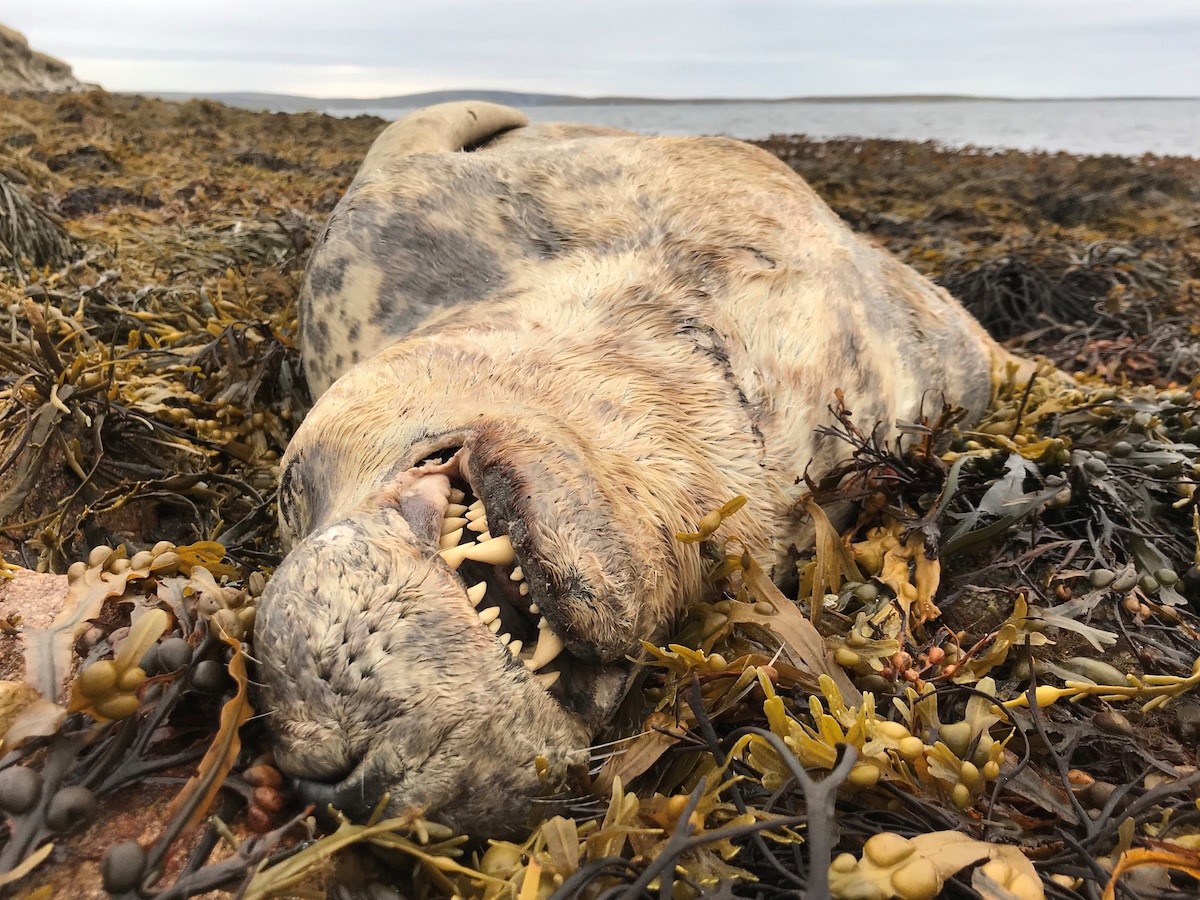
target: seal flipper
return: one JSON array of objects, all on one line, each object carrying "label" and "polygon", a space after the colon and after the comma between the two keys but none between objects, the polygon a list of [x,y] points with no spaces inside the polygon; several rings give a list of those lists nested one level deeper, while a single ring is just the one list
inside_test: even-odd
[{"label": "seal flipper", "polygon": [[382,132],[369,149],[356,180],[413,155],[424,153],[451,153],[477,146],[503,132],[528,124],[528,118],[517,109],[483,101],[462,101],[437,105],[418,110],[399,119]]}]

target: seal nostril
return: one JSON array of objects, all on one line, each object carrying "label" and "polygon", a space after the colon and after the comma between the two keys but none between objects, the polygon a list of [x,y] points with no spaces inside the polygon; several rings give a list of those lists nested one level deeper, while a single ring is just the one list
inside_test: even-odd
[{"label": "seal nostril", "polygon": [[338,787],[338,783],[321,782],[308,779],[296,778],[294,782],[295,792],[302,802],[306,804],[311,804],[316,808],[316,812],[324,815],[328,806],[332,805]]},{"label": "seal nostril", "polygon": [[362,756],[348,760],[339,770],[330,769],[316,777],[310,772],[308,778],[294,775],[292,779],[297,796],[304,802],[313,804],[317,813],[323,817],[329,817],[329,806],[334,808],[353,821],[367,821],[387,788],[386,780],[369,765],[365,765]]},{"label": "seal nostril", "polygon": [[299,778],[294,780],[295,792],[302,802],[314,805],[317,814],[324,819],[329,819],[331,807],[353,821],[360,822],[368,820],[383,793],[361,778],[354,778],[348,781],[330,782]]}]

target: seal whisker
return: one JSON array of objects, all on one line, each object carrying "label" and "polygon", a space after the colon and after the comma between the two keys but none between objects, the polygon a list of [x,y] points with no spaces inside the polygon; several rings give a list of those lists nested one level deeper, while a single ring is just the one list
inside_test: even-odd
[{"label": "seal whisker", "polygon": [[618,749],[605,754],[594,754],[589,756],[590,772],[594,775],[598,773],[604,763],[611,758],[625,755],[628,751],[625,749]]},{"label": "seal whisker", "polygon": [[590,744],[588,748],[589,752],[599,749],[614,746],[619,744],[632,742],[640,738],[653,733],[652,730],[647,729],[628,736],[615,739],[607,742]]}]

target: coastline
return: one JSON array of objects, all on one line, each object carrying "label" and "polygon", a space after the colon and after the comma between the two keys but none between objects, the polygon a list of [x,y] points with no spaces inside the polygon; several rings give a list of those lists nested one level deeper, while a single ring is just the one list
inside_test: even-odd
[{"label": "coastline", "polygon": [[576,98],[506,92],[441,91],[409,97],[355,98],[317,98],[271,94],[235,93],[150,95],[173,100],[212,99],[234,107],[267,112],[317,112],[343,117],[371,115],[393,120],[424,104],[474,96],[521,108],[534,121],[569,121],[657,134],[721,134],[747,140],[763,140],[775,134],[802,134],[811,139],[885,139],[933,141],[949,149],[980,147],[1000,152],[1007,149],[1137,157],[1147,154],[1200,157],[1200,98],[1175,97],[1005,98],[944,96],[822,97],[796,99],[663,101],[634,98]]}]

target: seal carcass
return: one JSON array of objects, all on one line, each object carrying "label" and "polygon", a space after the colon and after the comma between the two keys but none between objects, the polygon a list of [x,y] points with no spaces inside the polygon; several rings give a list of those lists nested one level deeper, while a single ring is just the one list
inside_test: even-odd
[{"label": "seal carcass", "polygon": [[827,472],[846,449],[817,433],[839,388],[860,423],[911,421],[931,394],[978,412],[990,402],[994,371],[1010,359],[949,295],[850,230],[789,167],[757,148],[729,139],[652,137],[585,127],[528,124],[516,110],[471,101],[421,110],[391,125],[376,141],[313,252],[300,301],[304,361],[316,402],[283,459],[278,506],[288,554],[261,601],[255,644],[278,764],[298,779],[302,795],[362,817],[389,791],[393,809],[423,806],[431,816],[481,835],[519,825],[533,797],[555,787],[553,775],[578,759],[622,697],[631,650],[663,634],[680,610],[706,593],[700,548],[673,537],[738,493],[749,499],[736,527],[751,552],[783,573],[801,529],[802,474]]}]

